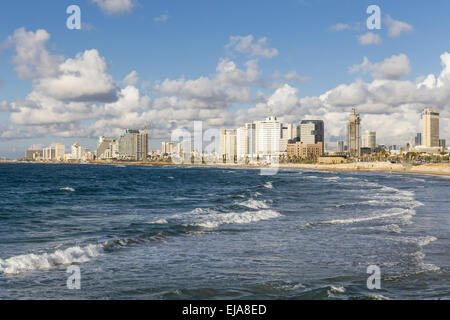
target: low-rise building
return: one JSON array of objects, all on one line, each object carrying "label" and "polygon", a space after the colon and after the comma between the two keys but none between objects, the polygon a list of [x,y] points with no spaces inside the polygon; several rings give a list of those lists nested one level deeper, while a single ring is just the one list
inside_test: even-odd
[{"label": "low-rise building", "polygon": [[292,158],[311,159],[316,158],[316,159],[322,155],[323,147],[322,141],[315,144],[308,144],[300,142],[296,142],[295,144],[288,144],[287,147],[287,154],[288,158]]}]

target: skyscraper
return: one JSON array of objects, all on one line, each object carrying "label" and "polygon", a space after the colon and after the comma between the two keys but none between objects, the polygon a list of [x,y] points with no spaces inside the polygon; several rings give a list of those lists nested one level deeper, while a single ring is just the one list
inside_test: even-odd
[{"label": "skyscraper", "polygon": [[300,124],[300,141],[305,144],[316,144],[320,142],[322,143],[322,154],[324,151],[324,124],[323,120],[303,120]]},{"label": "skyscraper", "polygon": [[439,147],[439,117],[440,115],[438,111],[433,109],[424,109],[422,113],[422,117],[423,129],[422,136],[423,140],[422,142],[425,147]]},{"label": "skyscraper", "polygon": [[221,156],[225,159],[227,163],[234,162],[234,159],[237,154],[237,130],[235,129],[221,129],[220,134]]},{"label": "skyscraper", "polygon": [[141,134],[139,130],[127,129],[124,135],[119,138],[119,153],[121,158],[123,159],[139,161],[143,161],[147,159],[148,145],[148,135],[146,130]]},{"label": "skyscraper", "polygon": [[248,156],[253,158],[255,153],[256,139],[255,133],[256,125],[253,123],[246,123],[244,126],[237,129],[236,144],[237,151],[237,155],[238,159],[244,159]]},{"label": "skyscraper", "polygon": [[359,156],[360,154],[360,125],[361,121],[360,119],[360,115],[356,113],[356,109],[352,110],[355,111],[350,116],[349,123],[348,121],[347,128],[347,141],[348,151],[351,156]]},{"label": "skyscraper", "polygon": [[281,129],[281,124],[275,116],[270,116],[263,121],[259,121],[255,122],[256,128],[256,151],[258,155],[268,156],[278,154],[280,149]]},{"label": "skyscraper", "polygon": [[376,148],[376,132],[374,131],[366,131],[362,139],[362,147],[365,148],[369,148],[373,150]]}]

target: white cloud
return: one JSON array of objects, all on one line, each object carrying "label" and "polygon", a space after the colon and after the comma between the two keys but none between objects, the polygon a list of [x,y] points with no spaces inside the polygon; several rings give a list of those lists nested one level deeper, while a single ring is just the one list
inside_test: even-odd
[{"label": "white cloud", "polygon": [[339,24],[336,24],[330,27],[331,30],[334,31],[338,31],[349,30],[351,29],[350,25],[342,23],[337,23]]},{"label": "white cloud", "polygon": [[288,72],[285,74],[281,74],[280,72],[276,70],[274,73],[274,77],[281,80],[286,81],[300,82],[301,83],[307,82],[310,78],[308,77],[299,75],[297,72],[293,70]]},{"label": "white cloud", "polygon": [[364,57],[363,61],[360,65],[355,65],[350,68],[350,72],[352,73],[361,71],[365,73],[371,72],[374,79],[399,79],[409,74],[410,72],[410,63],[408,57],[404,54],[400,54],[398,55],[394,55],[386,59],[379,63],[374,64],[369,61],[367,57]]},{"label": "white cloud", "polygon": [[250,34],[246,36],[231,36],[229,42],[225,48],[230,48],[236,50],[237,52],[249,54],[250,56],[266,58],[272,58],[278,55],[278,50],[274,48],[269,48],[267,45],[267,38],[263,37],[254,42],[254,36]]},{"label": "white cloud", "polygon": [[12,109],[10,105],[7,101],[0,101],[0,112],[10,112]]},{"label": "white cloud", "polygon": [[63,60],[63,56],[53,55],[48,52],[46,48],[47,43],[50,39],[50,34],[45,30],[40,29],[35,32],[27,32],[24,27],[16,30],[13,35],[8,37],[6,41],[6,45],[15,49],[16,53],[12,60],[15,65],[15,70],[19,78],[23,80],[54,76],[58,74],[58,66]]},{"label": "white cloud", "polygon": [[[418,123],[421,109],[430,106],[441,110],[441,134],[449,138],[450,100],[450,53],[441,54],[442,72],[437,75],[425,75],[414,82],[401,80],[410,71],[409,58],[403,54],[391,56],[378,63],[372,63],[366,57],[362,64],[352,67],[353,71],[370,72],[374,80],[366,82],[359,79],[347,84],[341,84],[317,96],[300,96],[300,91],[291,83],[306,80],[294,70],[284,74],[276,71],[272,77],[275,84],[274,90],[259,92],[253,98],[251,93],[257,86],[262,87],[262,71],[258,66],[257,55],[242,66],[230,59],[220,59],[213,74],[192,79],[182,77],[175,79],[166,79],[155,84],[152,89],[156,97],[151,98],[143,94],[135,86],[139,78],[135,69],[119,82],[126,87],[121,89],[107,72],[106,62],[95,49],[80,53],[73,59],[63,58],[49,65],[55,66],[55,72],[47,74],[44,68],[53,57],[45,47],[49,37],[44,31],[37,37],[36,33],[23,30],[22,39],[26,44],[37,38],[38,47],[29,63],[21,58],[16,63],[29,65],[28,75],[33,81],[33,89],[22,101],[0,102],[0,110],[10,112],[11,128],[1,128],[0,138],[7,139],[51,135],[63,137],[94,137],[100,135],[118,136],[124,128],[131,127],[141,128],[152,122],[151,137],[167,138],[175,127],[189,127],[193,121],[203,121],[204,128],[215,126],[237,127],[248,121],[261,119],[274,112],[282,121],[295,122],[304,119],[321,119],[325,121],[327,141],[345,137],[345,126],[352,108],[356,107],[362,116],[362,130],[376,130],[380,142],[403,143],[412,137],[419,128]],[[251,108],[234,110],[236,106],[254,104]],[[91,84],[85,88],[79,86],[79,80]],[[17,51],[23,50],[21,45],[12,41]]]},{"label": "white cloud", "polygon": [[42,79],[35,85],[35,89],[41,91],[46,94],[59,100],[82,101],[108,102],[117,100],[117,86],[113,79],[107,72],[107,65],[104,58],[100,57],[99,52],[94,49],[80,53],[73,59],[68,59],[59,66],[59,75],[56,77],[47,77]]},{"label": "white cloud", "polygon": [[122,13],[131,12],[135,6],[136,5],[135,0],[90,0],[95,3],[106,13],[111,15],[114,14],[118,14]]},{"label": "white cloud", "polygon": [[405,22],[400,21],[393,19],[390,15],[386,15],[386,16],[385,20],[388,27],[388,35],[391,37],[397,37],[401,35],[403,33],[409,32],[413,30],[413,26]]},{"label": "white cloud", "polygon": [[372,32],[368,32],[364,34],[359,36],[358,35],[358,40],[361,45],[367,45],[380,44],[382,41],[381,37],[379,35]]},{"label": "white cloud", "polygon": [[131,73],[126,76],[122,82],[129,85],[136,85],[139,81],[139,77],[137,71],[133,70]]},{"label": "white cloud", "polygon": [[168,13],[164,13],[159,16],[154,18],[154,22],[159,23],[159,22],[163,22],[163,23],[167,21],[169,18],[169,17]]}]

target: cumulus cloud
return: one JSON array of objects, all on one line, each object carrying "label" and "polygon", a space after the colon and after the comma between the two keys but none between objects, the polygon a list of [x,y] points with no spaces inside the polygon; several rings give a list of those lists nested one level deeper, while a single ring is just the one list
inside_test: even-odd
[{"label": "cumulus cloud", "polygon": [[8,37],[5,44],[9,47],[13,47],[16,53],[12,60],[15,65],[15,70],[19,78],[23,80],[55,76],[59,73],[58,66],[63,60],[63,56],[53,55],[47,51],[46,46],[50,39],[50,35],[46,30],[40,29],[35,32],[31,31],[27,32],[24,27],[19,29],[15,30],[14,34]]},{"label": "cumulus cloud", "polygon": [[94,49],[77,54],[74,59],[68,59],[58,67],[59,73],[57,77],[48,77],[40,79],[36,85],[35,89],[59,100],[82,101],[109,102],[117,100],[117,86],[114,80],[107,72],[107,65],[104,58],[100,57],[99,52]]},{"label": "cumulus cloud", "polygon": [[[180,127],[190,127],[193,121],[203,121],[204,128],[213,127],[237,127],[246,122],[262,119],[272,113],[279,117],[283,122],[297,122],[303,119],[321,119],[325,121],[327,141],[345,138],[345,126],[352,108],[356,108],[362,114],[362,130],[376,130],[380,142],[403,143],[414,136],[419,127],[420,111],[425,107],[434,107],[441,111],[442,134],[449,136],[450,102],[450,53],[441,54],[442,71],[439,75],[429,74],[412,81],[401,79],[410,73],[409,59],[405,54],[394,55],[374,64],[365,57],[363,62],[349,69],[354,72],[370,73],[373,78],[370,82],[357,79],[349,83],[341,84],[317,96],[306,96],[293,84],[307,79],[293,70],[284,74],[276,71],[270,80],[274,83],[273,90],[257,91],[262,85],[263,76],[258,64],[258,55],[253,55],[250,49],[241,49],[252,57],[242,64],[227,58],[218,60],[214,73],[192,79],[182,77],[158,81],[151,87],[152,99],[134,86],[140,81],[135,69],[119,82],[125,87],[120,88],[108,73],[106,62],[96,50],[88,50],[80,53],[73,58],[63,58],[49,64],[55,66],[54,72],[47,74],[44,67],[53,57],[46,48],[46,32],[40,32],[44,40],[38,40],[40,49],[32,54],[32,63],[19,59],[13,63],[30,65],[26,75],[33,80],[33,90],[22,100],[0,103],[0,110],[10,112],[11,128],[3,128],[0,133],[1,139],[45,135],[51,135],[63,137],[93,137],[101,135],[119,136],[125,128],[132,127],[141,128],[151,122],[151,138],[167,138],[173,129]],[[23,31],[24,38],[36,39],[36,32]],[[11,41],[18,57],[23,47]],[[90,84],[87,88],[78,88],[80,79]],[[252,107],[246,108],[235,108],[242,105]]]},{"label": "cumulus cloud", "polygon": [[266,58],[272,58],[278,55],[278,50],[275,48],[269,48],[267,42],[267,38],[263,37],[255,41],[254,36],[250,34],[246,36],[231,36],[229,42],[226,47],[234,50],[241,53],[249,54],[250,56]]},{"label": "cumulus cloud", "polygon": [[361,45],[376,45],[381,43],[382,41],[381,37],[379,35],[372,32],[368,32],[364,34],[359,36],[358,35],[358,40]]},{"label": "cumulus cloud", "polygon": [[136,5],[135,0],[90,0],[99,6],[104,12],[110,15],[131,12],[135,6]]},{"label": "cumulus cloud", "polygon": [[122,82],[128,85],[136,85],[139,81],[139,77],[137,71],[133,70],[131,73],[126,76]]},{"label": "cumulus cloud", "polygon": [[400,21],[393,19],[390,15],[386,15],[385,20],[386,23],[388,27],[388,35],[391,37],[397,37],[404,33],[409,32],[413,30],[413,26],[405,22]]},{"label": "cumulus cloud", "polygon": [[[415,82],[399,79],[409,72],[409,62],[406,55],[393,56],[378,63],[373,64],[366,58],[362,65],[358,65],[358,69],[373,73],[374,79],[370,82],[366,82],[360,79],[348,84],[341,84],[329,90],[318,96],[302,97],[297,89],[289,85],[285,85],[279,88],[272,94],[262,99],[256,106],[247,110],[241,110],[236,113],[236,121],[241,124],[245,122],[261,118],[273,113],[285,122],[295,122],[305,119],[323,119],[325,123],[327,141],[334,141],[345,139],[348,117],[354,107],[362,116],[362,130],[376,130],[379,143],[396,144],[403,144],[412,139],[416,132],[420,132],[420,112],[427,107],[437,108],[441,113],[441,135],[445,137],[450,136],[450,130],[448,125],[450,121],[450,53],[445,53],[440,56],[443,68],[438,76],[431,74]],[[396,64],[401,64],[402,68],[397,68]]]},{"label": "cumulus cloud", "polygon": [[394,55],[386,59],[379,63],[371,63],[367,57],[364,57],[363,61],[360,65],[355,65],[350,68],[350,72],[352,73],[361,71],[365,73],[370,72],[375,79],[399,79],[409,74],[410,72],[410,65],[409,58],[404,54],[400,54],[398,55]]}]

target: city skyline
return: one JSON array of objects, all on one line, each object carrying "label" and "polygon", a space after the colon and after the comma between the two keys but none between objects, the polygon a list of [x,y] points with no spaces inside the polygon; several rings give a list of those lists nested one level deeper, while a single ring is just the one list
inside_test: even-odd
[{"label": "city skyline", "polygon": [[[112,11],[111,7],[89,0],[77,2],[82,11],[82,30],[68,30],[65,25],[67,7],[71,1],[39,5],[20,1],[6,5],[2,13],[0,95],[0,157],[17,158],[22,156],[25,148],[36,143],[49,145],[57,141],[70,145],[73,140],[94,149],[99,135],[117,136],[127,128],[142,128],[149,123],[149,149],[157,149],[175,128],[189,126],[194,121],[203,121],[206,127],[238,127],[256,118],[264,118],[273,113],[285,124],[307,119],[323,119],[327,124],[327,142],[334,143],[346,139],[347,114],[356,107],[365,125],[363,130],[377,131],[377,139],[382,143],[404,144],[421,131],[421,121],[417,116],[425,108],[437,109],[441,115],[441,138],[449,140],[450,79],[450,50],[445,44],[445,32],[449,27],[439,19],[432,19],[432,24],[422,24],[422,18],[442,15],[450,6],[446,1],[440,1],[432,8],[423,8],[416,3],[379,1],[377,5],[381,8],[381,30],[367,30],[366,25],[368,1],[329,3],[326,10],[316,1],[288,1],[283,6],[275,7],[268,1],[260,2],[260,13],[252,18],[253,25],[245,24],[245,17],[253,11],[251,6],[240,4],[233,23],[218,16],[233,12],[233,4],[205,4],[206,21],[201,22],[199,13],[179,3],[150,4],[137,1],[124,1],[125,5]],[[272,24],[264,25],[273,16],[286,15],[275,29]],[[19,10],[25,5],[40,19],[33,19]],[[214,30],[200,30],[194,26],[203,28],[208,22]],[[381,123],[392,130],[378,130]],[[403,11],[405,4],[412,10]],[[182,41],[180,34],[191,42]]]},{"label": "city skyline", "polygon": [[71,153],[65,155],[65,145],[58,142],[46,147],[40,147],[33,145],[26,149],[25,160],[30,161],[79,161],[106,160],[147,161],[155,155],[159,157],[174,156],[178,158],[182,154],[185,161],[191,162],[191,156],[205,155],[212,156],[213,162],[240,163],[250,161],[255,164],[261,161],[278,163],[279,159],[284,157],[291,158],[300,157],[306,159],[320,161],[319,157],[333,156],[356,158],[374,153],[379,153],[382,148],[387,152],[395,151],[395,155],[411,152],[426,155],[442,155],[449,152],[446,148],[446,139],[441,139],[439,134],[440,128],[440,114],[437,110],[427,108],[421,112],[422,126],[422,131],[403,145],[381,144],[377,143],[377,132],[368,130],[361,134],[361,116],[354,108],[346,125],[347,135],[347,144],[343,141],[338,141],[336,147],[330,146],[325,137],[325,124],[323,120],[302,120],[296,123],[282,123],[274,114],[263,120],[255,120],[237,128],[221,128],[220,130],[204,131],[203,124],[198,122],[193,126],[198,128],[193,134],[185,130],[172,135],[172,140],[161,142],[161,149],[155,150],[149,150],[147,125],[142,133],[139,129],[126,129],[124,134],[119,137],[110,137],[100,136],[95,151],[91,152],[88,148],[82,147],[78,141],[71,146]]}]

